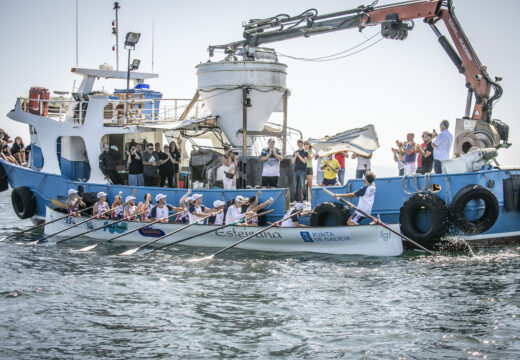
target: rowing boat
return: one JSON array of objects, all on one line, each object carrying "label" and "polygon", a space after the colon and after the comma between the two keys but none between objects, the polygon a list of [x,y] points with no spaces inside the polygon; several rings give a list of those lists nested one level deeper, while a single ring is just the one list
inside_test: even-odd
[{"label": "rowing boat", "polygon": [[[279,227],[272,228],[240,244],[237,248],[259,251],[288,253],[299,252],[376,256],[399,256],[403,253],[402,239],[390,231],[379,226],[370,225],[360,226],[310,227],[289,228]],[[103,229],[89,232],[85,237],[101,240],[109,239],[130,230],[143,226],[142,222],[126,221],[111,225],[116,220],[98,219],[93,219],[59,234],[59,236],[69,237],[93,229],[107,225]],[[225,247],[262,229],[261,227],[231,226],[181,243],[185,246],[217,248]],[[119,238],[114,242],[143,244],[181,227],[185,224],[163,223],[158,223]],[[218,228],[212,225],[195,225],[181,232],[158,241],[157,244],[165,244],[206,231],[211,227]],[[45,226],[45,234],[50,235],[80,222],[83,218],[70,216]],[[46,221],[49,222],[63,216],[63,213],[48,207]],[[389,225],[397,231],[399,225]]]}]

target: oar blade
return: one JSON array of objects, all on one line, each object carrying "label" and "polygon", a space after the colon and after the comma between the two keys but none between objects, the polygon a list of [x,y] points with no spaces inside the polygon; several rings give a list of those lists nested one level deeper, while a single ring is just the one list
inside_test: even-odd
[{"label": "oar blade", "polygon": [[1,239],[0,237],[0,242],[1,242],[7,239],[9,237],[2,237]]},{"label": "oar blade", "polygon": [[189,262],[198,262],[208,260],[212,260],[214,258],[214,254],[201,258],[197,259],[191,259],[187,261]]},{"label": "oar blade", "polygon": [[123,256],[127,256],[135,254],[139,249],[139,247],[137,248],[131,249],[124,252],[118,255]]},{"label": "oar blade", "polygon": [[86,252],[91,250],[95,248],[98,244],[93,244],[95,245],[92,245],[82,248],[78,250],[74,250],[74,252]]},{"label": "oar blade", "polygon": [[35,240],[37,241],[33,241],[26,244],[29,246],[34,246],[39,244],[40,242],[40,240]]}]

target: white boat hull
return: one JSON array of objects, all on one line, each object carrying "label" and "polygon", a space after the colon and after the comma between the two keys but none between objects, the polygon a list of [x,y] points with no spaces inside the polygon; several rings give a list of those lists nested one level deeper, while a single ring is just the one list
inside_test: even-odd
[{"label": "white boat hull", "polygon": [[[366,226],[318,227],[307,227],[293,228],[273,227],[236,246],[241,249],[283,253],[298,252],[363,255],[370,256],[398,256],[403,253],[402,239],[390,231],[380,226],[364,225]],[[261,227],[230,226],[178,244],[187,246],[221,248],[228,246],[262,229]],[[131,233],[114,240],[118,242],[144,244],[183,226],[178,224],[157,224]],[[99,240],[109,239],[129,230],[137,229],[145,224],[141,222],[129,222],[125,221],[95,231],[91,231],[83,236]],[[207,231],[212,227],[217,230],[218,226],[206,225],[194,225],[177,233],[159,240],[156,244],[166,244]],[[115,221],[109,220],[94,219],[63,232],[54,237],[66,237],[78,235],[84,232]],[[85,219],[71,216],[45,226],[45,235],[49,235],[65,229]],[[63,213],[47,208],[47,222],[63,217]],[[393,229],[398,230],[398,225],[390,225]]]}]

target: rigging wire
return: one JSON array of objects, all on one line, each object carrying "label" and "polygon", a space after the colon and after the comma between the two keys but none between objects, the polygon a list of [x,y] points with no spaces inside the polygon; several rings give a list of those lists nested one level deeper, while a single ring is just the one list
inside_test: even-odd
[{"label": "rigging wire", "polygon": [[285,54],[278,52],[276,53],[282,57],[286,57],[295,60],[314,62],[321,62],[332,61],[342,59],[354,55],[371,47],[375,45],[384,39],[383,37],[372,43],[354,52],[340,56],[336,56],[343,54],[352,50],[362,45],[371,40],[381,34],[377,33],[376,34],[359,44],[355,46],[350,48],[339,53],[321,57],[314,58],[310,58],[296,57]]}]

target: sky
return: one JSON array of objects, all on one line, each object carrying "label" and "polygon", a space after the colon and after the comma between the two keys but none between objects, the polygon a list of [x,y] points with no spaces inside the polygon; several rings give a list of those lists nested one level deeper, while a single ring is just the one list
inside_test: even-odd
[{"label": "sky", "polygon": [[[288,103],[289,126],[301,129],[305,138],[315,138],[370,124],[375,125],[381,147],[374,154],[372,166],[379,176],[391,176],[397,172],[390,149],[397,139],[404,140],[407,132],[414,132],[417,140],[423,130],[437,129],[441,120],[448,119],[454,127],[455,119],[464,115],[467,94],[464,79],[440,46],[430,27],[417,19],[414,27],[405,41],[385,40],[359,53],[340,60],[327,62],[306,62],[280,57],[280,61],[288,65],[287,84],[292,93]],[[191,98],[195,93],[197,82],[195,65],[208,60],[207,46],[242,40],[242,23],[252,18],[265,18],[281,13],[295,15],[314,7],[322,14],[354,8],[364,3],[360,0],[234,1],[120,0],[120,48],[124,35],[129,31],[141,32],[142,36],[132,57],[141,59],[140,71],[152,72],[152,28],[154,28],[154,70],[161,77],[150,81],[151,87],[162,92],[169,98]],[[75,81],[78,86],[80,78],[69,71],[76,66],[76,0],[1,0],[0,5],[0,38],[4,49],[0,62],[0,68],[3,84],[0,88],[0,125],[12,136],[21,135],[27,143],[29,138],[27,126],[15,123],[5,116],[14,106],[17,97],[27,95],[30,86],[42,86],[54,90],[70,91]],[[501,165],[519,165],[515,155],[520,144],[520,128],[516,104],[520,90],[520,74],[517,69],[520,50],[516,27],[520,3],[516,0],[454,0],[456,15],[482,63],[486,66],[491,77],[501,76],[504,95],[495,105],[493,117],[509,123],[511,148],[498,152]],[[79,0],[79,47],[78,66],[95,68],[104,63],[115,64],[114,37],[111,33],[111,23],[114,18],[113,0]],[[359,33],[356,29],[269,44],[280,53],[300,57],[311,58],[329,55],[351,48],[380,31],[380,27],[370,27]],[[347,175],[354,173],[355,161],[347,161]],[[120,68],[124,68],[127,54],[120,49]],[[444,25],[438,24],[441,31],[448,35]],[[379,5],[397,2],[380,0]]]}]

